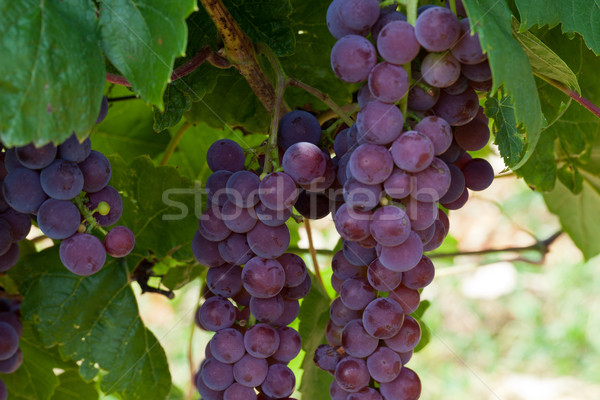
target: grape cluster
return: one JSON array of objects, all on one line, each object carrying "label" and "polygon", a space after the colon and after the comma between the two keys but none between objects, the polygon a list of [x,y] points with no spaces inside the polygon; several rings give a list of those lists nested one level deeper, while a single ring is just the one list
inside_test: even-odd
[{"label": "grape cluster", "polygon": [[[95,273],[104,265],[107,253],[114,257],[124,257],[133,249],[135,240],[130,228],[122,226],[116,226],[106,234],[104,242],[90,233],[95,228],[104,233],[103,227],[113,225],[120,219],[123,207],[121,198],[116,189],[108,185],[111,175],[111,167],[107,158],[99,152],[91,149],[91,143],[88,137],[81,143],[74,134],[58,147],[51,143],[41,147],[30,144],[20,147],[9,148],[0,154],[0,176],[2,187],[0,195],[0,271],[5,271],[15,265],[19,256],[18,242],[26,237],[31,227],[30,215],[35,218],[38,227],[49,238],[62,241],[59,248],[60,258],[65,267],[75,274],[85,276]],[[96,124],[103,120],[108,110],[108,103],[105,96]]]},{"label": "grape cluster", "polygon": [[[14,372],[21,366],[23,359],[23,355],[19,345],[19,341],[22,334],[22,326],[20,320],[20,302],[16,301],[10,301],[2,297],[0,300],[0,373],[5,374],[10,374]],[[6,400],[8,397],[7,389],[3,381],[0,379],[0,400]]]},{"label": "grape cluster", "polygon": [[[281,125],[280,146],[289,147],[283,156],[282,165],[302,166],[303,170],[294,176],[290,171],[259,174],[260,168],[256,159],[257,171],[245,169],[246,159],[244,151],[236,142],[226,139],[217,141],[211,145],[207,153],[207,164],[213,172],[207,180],[206,189],[208,206],[200,218],[198,230],[194,236],[192,248],[198,262],[209,267],[206,278],[206,299],[196,312],[196,323],[204,329],[216,332],[207,346],[205,359],[202,363],[196,377],[196,386],[203,399],[253,399],[260,398],[277,399],[288,398],[295,389],[295,376],[287,365],[301,351],[301,339],[297,331],[287,326],[299,315],[299,300],[310,292],[311,280],[302,257],[286,252],[290,242],[290,233],[286,224],[299,197],[297,179],[308,184],[312,183],[309,172],[301,159],[315,149],[321,155],[321,151],[315,144],[306,142],[297,143],[285,127]],[[316,136],[312,140],[318,144],[321,132],[319,124],[312,115],[305,113],[313,119]],[[281,122],[285,126],[285,116]]]},{"label": "grape cluster", "polygon": [[[331,52],[331,65],[337,76],[347,83],[365,82],[359,91],[357,99],[360,107],[355,124],[337,134],[334,144],[337,167],[337,184],[343,188],[344,203],[338,206],[334,216],[335,226],[343,240],[343,249],[334,255],[332,285],[339,295],[332,303],[326,334],[328,344],[319,347],[314,358],[317,365],[335,376],[330,388],[331,399],[361,399],[410,400],[420,398],[421,382],[416,373],[405,366],[420,340],[422,330],[417,320],[409,315],[419,307],[421,290],[434,279],[435,269],[430,259],[422,253],[439,248],[449,229],[448,217],[438,204],[449,210],[461,208],[468,198],[468,190],[483,190],[491,184],[495,172],[486,160],[471,157],[467,152],[482,149],[490,138],[488,122],[479,103],[479,92],[489,91],[492,86],[492,77],[486,54],[482,52],[478,37],[470,34],[470,24],[467,18],[460,19],[447,8],[428,5],[419,8],[415,26],[410,25],[395,6],[380,9],[378,0],[334,0],[328,8],[327,21],[331,33],[338,39]],[[465,17],[463,3],[457,2],[459,16]]]}]

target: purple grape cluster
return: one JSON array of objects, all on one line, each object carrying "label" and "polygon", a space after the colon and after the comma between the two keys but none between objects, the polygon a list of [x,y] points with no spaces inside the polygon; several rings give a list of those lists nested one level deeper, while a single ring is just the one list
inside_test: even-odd
[{"label": "purple grape cluster", "polygon": [[[22,334],[22,326],[20,320],[20,301],[11,301],[5,298],[0,298],[0,373],[5,374],[10,374],[16,371],[21,365],[23,361],[23,355],[19,345],[19,341]],[[0,400],[6,400],[8,397],[7,389],[3,381],[0,379]]]},{"label": "purple grape cluster", "polygon": [[310,292],[311,280],[302,257],[286,252],[290,243],[290,233],[286,224],[299,200],[299,185],[309,188],[318,185],[327,168],[324,152],[317,145],[321,136],[321,128],[315,117],[303,111],[289,113],[280,120],[279,146],[283,154],[282,163],[285,171],[265,174],[245,168],[246,160],[244,151],[236,142],[227,139],[219,140],[212,144],[207,153],[207,164],[213,172],[206,181],[207,208],[201,216],[192,246],[194,254],[199,263],[209,267],[206,278],[206,299],[196,312],[196,323],[204,329],[215,332],[206,349],[205,357],[196,376],[196,386],[203,399],[287,399],[295,389],[295,376],[287,365],[301,351],[301,338],[297,331],[287,326],[299,315],[299,300]]},{"label": "purple grape cluster", "polygon": [[[490,91],[493,79],[486,55],[482,52],[478,37],[471,34],[468,18],[460,19],[447,8],[429,5],[421,7],[414,27],[394,6],[380,9],[378,0],[334,0],[329,6],[327,20],[330,31],[338,40],[331,51],[331,65],[337,76],[347,83],[365,82],[358,92],[359,111],[354,125],[337,133],[334,144],[337,168],[337,185],[343,187],[343,204],[337,206],[334,216],[335,227],[343,240],[343,249],[334,255],[332,262],[332,285],[339,295],[331,305],[326,335],[328,344],[318,347],[314,357],[316,365],[335,376],[330,388],[331,399],[411,400],[420,398],[422,384],[416,373],[405,366],[421,338],[419,321],[409,315],[418,309],[421,290],[433,281],[435,273],[434,263],[423,253],[439,247],[450,229],[448,217],[439,204],[450,210],[461,208],[468,198],[468,190],[482,190],[490,186],[495,172],[486,160],[471,157],[467,152],[481,149],[487,145],[490,135],[487,119],[479,105],[478,92]],[[408,111],[403,115],[398,105],[405,98]],[[459,15],[464,16],[463,4],[458,2]]]},{"label": "purple grape cluster", "polygon": [[[41,147],[30,144],[20,147],[9,148],[0,154],[0,176],[2,188],[0,195],[0,271],[6,271],[16,264],[20,255],[17,242],[24,239],[30,231],[31,225],[30,215],[34,217],[40,230],[49,238],[62,241],[59,248],[60,258],[65,267],[75,274],[85,276],[95,273],[104,265],[107,253],[114,257],[124,257],[133,249],[135,241],[133,233],[127,227],[117,226],[108,232],[103,242],[89,232],[95,227],[89,223],[92,218],[98,227],[113,226],[121,217],[123,207],[121,198],[116,189],[108,185],[111,175],[111,166],[107,158],[99,152],[92,149],[89,137],[81,142],[74,134],[57,147],[51,143]],[[108,110],[108,102],[104,96],[97,124],[103,120]]]}]

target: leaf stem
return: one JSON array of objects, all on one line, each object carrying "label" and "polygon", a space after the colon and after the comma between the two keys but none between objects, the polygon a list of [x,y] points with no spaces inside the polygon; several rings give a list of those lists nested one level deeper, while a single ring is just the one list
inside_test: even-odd
[{"label": "leaf stem", "polygon": [[309,250],[313,263],[316,277],[319,282],[324,289],[325,287],[324,282],[321,275],[320,269],[317,258],[317,252],[315,249],[313,240],[312,231],[309,219],[305,219],[305,227],[309,244]]},{"label": "leaf stem", "polygon": [[91,231],[92,229],[96,229],[102,233],[106,236],[108,232],[100,226],[93,215],[97,210],[90,210],[85,204],[86,197],[84,193],[81,194],[74,198],[73,201],[78,208],[85,221],[88,223],[87,232]]},{"label": "leaf stem", "polygon": [[294,78],[289,78],[287,82],[290,86],[294,86],[299,88],[311,94],[315,97],[320,100],[332,109],[349,127],[354,124],[354,120],[350,117],[344,112],[343,108],[338,105],[326,94],[313,87],[298,80]]},{"label": "leaf stem", "polygon": [[570,97],[595,115],[600,118],[600,108],[586,98],[580,95],[574,90],[567,87],[561,83],[545,76],[541,74],[534,72],[534,75],[548,83],[564,93]]},{"label": "leaf stem", "polygon": [[[206,61],[220,68],[228,68],[228,61],[222,57],[209,46],[206,46],[202,48],[187,62],[173,71],[170,78],[170,81],[174,81],[183,77],[191,73]],[[122,76],[110,73],[106,73],[106,80],[111,83],[129,87],[131,86],[130,82]]]},{"label": "leaf stem", "polygon": [[169,142],[165,151],[165,154],[162,159],[160,163],[161,166],[165,166],[168,162],[182,138],[187,131],[192,125],[187,119],[185,122],[179,129]]}]

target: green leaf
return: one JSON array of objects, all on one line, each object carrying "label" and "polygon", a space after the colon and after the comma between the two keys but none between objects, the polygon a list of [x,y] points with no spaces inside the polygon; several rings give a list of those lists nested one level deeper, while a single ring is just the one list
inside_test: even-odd
[{"label": "green leaf", "polygon": [[7,386],[9,393],[9,398],[14,399],[39,400],[47,400],[51,398],[56,389],[59,385],[59,380],[53,372],[53,368],[77,368],[76,364],[70,362],[66,362],[61,359],[56,348],[47,349],[40,340],[31,323],[23,320],[23,334],[20,340],[19,345],[23,353],[23,363],[19,369],[11,374],[0,374],[2,380]]},{"label": "green leaf", "polygon": [[524,147],[524,135],[519,129],[516,122],[515,109],[511,98],[507,96],[503,96],[499,99],[496,97],[489,97],[485,104],[486,115],[493,119],[496,133],[494,143],[498,145],[500,153],[508,166],[517,164],[521,157]]},{"label": "green leaf", "polygon": [[203,122],[214,128],[223,129],[230,129],[235,126],[243,126],[245,130],[256,133],[267,133],[270,122],[269,115],[244,78],[236,70],[223,70],[218,78],[215,90],[205,96],[201,101],[193,103],[191,110],[185,113],[186,119],[193,123]]},{"label": "green leaf", "polygon": [[519,32],[519,23],[514,17],[512,20],[512,31],[514,36],[529,59],[533,72],[539,76],[561,83],[570,88],[580,92],[580,88],[575,74],[563,60],[553,51],[534,35],[527,31]]},{"label": "green leaf", "polygon": [[546,130],[542,135],[539,141],[535,152],[523,166],[516,171],[517,175],[524,178],[527,184],[534,190],[544,192],[551,191],[554,187],[557,176],[557,171],[554,152],[556,137],[550,130]]},{"label": "green leaf", "polygon": [[163,110],[163,94],[172,72],[175,57],[183,55],[187,40],[187,31],[185,19],[194,9],[196,1],[190,0],[171,2],[158,2],[150,0],[105,0],[100,3],[100,14],[99,21],[101,32],[102,46],[107,57],[131,84],[135,93],[140,95],[147,102]]},{"label": "green leaf", "polygon": [[[338,104],[349,104],[352,100],[352,92],[357,89],[357,85],[351,85],[342,81],[333,73],[330,62],[330,52],[336,40],[330,33],[326,24],[326,12],[330,2],[326,1],[314,1],[292,0],[293,10],[292,18],[293,24],[293,30],[296,36],[296,50],[294,54],[281,58],[282,66],[287,74],[326,93]],[[315,110],[325,110],[330,108],[313,96],[298,88],[292,87],[286,89],[285,97],[291,108],[302,107],[310,103]]]},{"label": "green leaf", "polygon": [[318,368],[313,361],[314,352],[319,345],[325,343],[325,330],[329,317],[329,311],[330,299],[313,274],[309,272],[313,283],[310,293],[305,297],[300,308],[299,319],[300,322],[298,330],[302,339],[302,348],[305,352],[305,357],[302,363],[303,375],[301,384],[299,390],[302,394],[302,397],[308,399],[316,399],[323,398],[323,393],[329,393],[329,387],[331,383],[331,376],[326,372]]},{"label": "green leaf", "polygon": [[190,180],[180,175],[176,168],[168,166],[156,166],[148,157],[139,157],[128,165],[119,157],[110,157],[113,170],[110,184],[119,190],[123,199],[123,214],[118,224],[127,226],[134,232],[136,239],[135,247],[129,258],[142,258],[151,255],[159,260],[171,254],[179,260],[193,260],[190,243],[197,228],[197,213],[201,213],[201,194],[199,188],[195,188]]},{"label": "green leaf", "polygon": [[99,395],[98,391],[94,382],[85,382],[81,377],[77,371],[70,370],[72,371],[66,371],[59,376],[59,385],[51,399],[54,400],[78,400],[82,399],[89,400],[94,400],[98,399]]},{"label": "green leaf", "polygon": [[140,318],[136,300],[130,286],[126,266],[120,262],[109,261],[98,273],[87,277],[75,276],[61,264],[57,246],[27,257],[9,273],[19,283],[24,297],[21,310],[23,320],[32,321],[45,347],[57,347],[62,358],[81,362],[80,373],[88,379],[93,378],[98,367],[106,372],[101,381],[101,389],[105,394],[115,393],[127,400],[148,399],[165,399],[170,390],[171,381],[165,354],[155,337],[144,325]]},{"label": "green leaf", "polygon": [[[511,13],[504,1],[490,0],[464,0],[464,4],[470,19],[473,31],[478,32],[482,47],[488,54],[494,85],[492,93],[504,86],[504,94],[512,99],[514,109],[515,123],[523,125],[523,130],[526,134],[525,152],[516,158],[512,146],[516,144],[512,140],[508,142],[500,141],[499,145],[510,144],[510,149],[500,149],[501,153],[510,154],[510,158],[505,158],[506,164],[513,169],[517,169],[523,165],[534,151],[542,128],[542,115],[540,102],[528,58],[512,35],[511,26]],[[512,135],[514,131],[500,134]]]},{"label": "green leaf", "polygon": [[96,120],[99,110],[105,78],[104,62],[98,40],[94,2],[87,0],[44,1],[24,0],[17,1],[0,0],[0,105],[0,138],[5,146],[10,147],[35,142],[38,146],[51,142],[60,143],[70,136],[72,132],[87,133]]},{"label": "green leaf", "polygon": [[521,22],[523,26],[528,28],[536,24],[540,26],[548,25],[553,27],[560,23],[562,27],[563,32],[575,32],[580,34],[584,39],[588,48],[592,50],[595,54],[600,54],[600,1],[596,0],[514,0],[517,6],[521,16]]},{"label": "green leaf", "polygon": [[162,283],[164,286],[171,290],[175,290],[179,289],[194,280],[201,276],[204,271],[206,267],[199,265],[190,266],[185,264],[184,266],[174,267],[170,268],[163,278]]},{"label": "green leaf", "polygon": [[[91,136],[92,147],[106,155],[113,154],[118,154],[129,162],[142,155],[147,155],[154,157],[163,152],[170,140],[168,132],[156,133],[153,128],[153,119],[152,110],[140,100],[128,100],[111,103],[107,116],[104,121],[95,128]],[[110,97],[128,93],[123,88]]]},{"label": "green leaf", "polygon": [[179,122],[184,112],[190,109],[191,105],[191,100],[189,96],[180,90],[174,85],[168,85],[163,96],[163,100],[165,107],[164,111],[159,110],[157,107],[153,107],[154,113],[154,122],[153,129],[157,132],[159,132],[175,125]]},{"label": "green leaf", "polygon": [[265,0],[261,1],[235,0],[224,0],[225,5],[241,28],[251,38],[253,42],[261,42],[266,44],[279,56],[289,55],[294,52],[295,44],[295,38],[291,26],[291,22],[289,16],[291,12],[291,7],[290,0]]},{"label": "green leaf", "polygon": [[426,300],[422,300],[417,309],[410,315],[417,320],[421,328],[421,339],[415,349],[415,353],[420,351],[430,342],[431,338],[431,332],[428,326],[423,320],[423,316],[426,311],[431,305],[430,301]]}]

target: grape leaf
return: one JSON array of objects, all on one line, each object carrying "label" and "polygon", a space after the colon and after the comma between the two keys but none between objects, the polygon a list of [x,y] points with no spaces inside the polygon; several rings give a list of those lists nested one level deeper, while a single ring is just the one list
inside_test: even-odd
[{"label": "grape leaf", "polygon": [[528,28],[536,24],[540,26],[547,25],[551,27],[561,24],[563,32],[575,32],[580,34],[584,39],[587,46],[596,54],[600,54],[600,0],[514,0],[521,15],[521,22],[523,26]]},{"label": "grape leaf", "polygon": [[19,369],[11,374],[0,374],[2,380],[7,386],[9,393],[9,398],[13,399],[34,400],[49,400],[59,385],[59,380],[53,371],[53,368],[77,368],[76,363],[63,361],[59,355],[56,348],[46,348],[40,340],[31,323],[23,320],[23,334],[20,340],[19,345],[23,353],[23,363]]},{"label": "grape leaf", "polygon": [[[512,35],[511,28],[511,13],[504,1],[490,0],[463,0],[464,4],[470,19],[472,29],[479,34],[482,47],[488,54],[494,84],[492,93],[503,85],[505,95],[511,97],[514,110],[515,123],[523,126],[527,141],[523,141],[524,148],[522,153],[516,153],[520,146],[515,146],[516,142],[521,140],[520,136],[506,140],[498,141],[498,145],[507,165],[513,169],[517,169],[523,165],[534,151],[542,128],[542,115],[540,102],[528,58]],[[503,131],[499,134],[511,137],[517,135],[515,130]],[[504,147],[508,143],[508,148]]]},{"label": "grape leaf", "polygon": [[174,2],[157,2],[149,0],[105,0],[100,3],[99,21],[102,46],[107,57],[131,84],[135,93],[140,95],[145,101],[163,109],[163,94],[171,75],[175,58],[184,54],[187,38],[187,28],[184,20],[194,9],[196,1],[190,0]]},{"label": "grape leaf", "polygon": [[[580,92],[580,88],[575,74],[565,62],[541,40],[530,32],[526,31],[518,32],[519,24],[517,20],[513,17],[512,22],[512,27],[513,35],[518,42],[528,58],[534,73],[546,79],[549,79],[561,83],[570,88]],[[572,47],[577,48],[577,46]]]},{"label": "grape leaf", "polygon": [[[350,85],[340,80],[332,71],[329,55],[336,40],[330,33],[326,24],[326,12],[329,5],[329,1],[309,2],[301,0],[292,0],[293,10],[292,18],[293,24],[293,30],[296,36],[296,50],[294,54],[281,58],[282,65],[287,74],[328,94],[337,104],[346,104],[352,101],[352,92],[357,89],[357,85]],[[291,108],[302,107],[307,104],[311,104],[314,110],[325,110],[330,108],[311,95],[298,88],[291,87],[286,90],[285,97]]]},{"label": "grape leaf", "polygon": [[[129,162],[142,155],[148,155],[154,157],[163,152],[170,139],[167,132],[156,133],[153,128],[153,120],[152,111],[141,100],[129,100],[110,103],[110,107],[106,118],[92,132],[91,139],[93,148],[107,155],[112,154],[118,154]],[[129,93],[124,87],[112,92],[110,97],[117,97]]]},{"label": "grape leaf", "polygon": [[154,122],[153,129],[157,132],[159,132],[175,125],[179,122],[184,112],[190,109],[191,105],[191,100],[189,96],[174,85],[168,85],[163,96],[163,100],[165,107],[164,111],[159,110],[157,107],[153,107],[154,113]]},{"label": "grape leaf", "polygon": [[57,245],[41,252],[24,258],[9,273],[19,284],[24,297],[21,310],[23,320],[32,322],[45,347],[57,348],[62,358],[81,362],[80,373],[90,380],[100,367],[105,372],[99,388],[106,394],[115,393],[126,400],[149,399],[165,399],[172,386],[165,353],[155,337],[144,325],[140,318],[136,300],[129,283],[127,269],[124,263],[111,260],[96,274],[86,277],[77,276],[71,273],[60,263]]},{"label": "grape leaf", "polygon": [[300,322],[298,331],[302,339],[302,348],[305,352],[305,356],[302,364],[303,375],[301,385],[299,389],[303,398],[312,399],[323,398],[323,393],[329,393],[329,387],[331,383],[331,376],[326,372],[318,368],[313,361],[314,352],[319,345],[325,343],[325,330],[329,317],[329,311],[330,299],[313,274],[309,272],[313,283],[310,293],[305,297],[300,308],[299,319]]},{"label": "grape leaf", "polygon": [[78,373],[77,371],[69,370],[59,375],[59,386],[57,387],[51,400],[78,400],[82,399],[89,400],[94,400],[98,399],[99,394],[94,382],[85,382]]},{"label": "grape leaf", "polygon": [[264,0],[259,2],[244,0],[224,0],[224,4],[245,33],[256,43],[261,42],[266,44],[274,51],[277,56],[281,56],[288,55],[294,52],[295,44],[295,38],[291,26],[291,22],[289,16],[291,12],[290,0]]},{"label": "grape leaf", "polygon": [[10,147],[35,142],[38,146],[51,142],[60,143],[70,136],[73,131],[80,133],[89,131],[98,116],[105,77],[105,70],[101,50],[98,44],[97,26],[94,4],[90,1],[71,0],[46,2],[27,0],[18,1],[0,0],[0,105],[0,138],[5,146]]},{"label": "grape leaf", "polygon": [[515,110],[512,100],[509,96],[503,96],[499,98],[490,95],[485,103],[486,115],[493,119],[496,133],[494,143],[498,145],[500,153],[507,165],[515,165],[518,161],[523,151],[524,145],[524,136],[517,125],[516,121]]},{"label": "grape leaf", "polygon": [[140,259],[152,254],[157,260],[171,255],[179,260],[193,260],[190,243],[197,228],[197,219],[192,216],[201,213],[201,203],[200,190],[194,187],[189,179],[182,177],[174,167],[166,166],[156,167],[148,157],[138,157],[128,166],[121,157],[110,157],[113,170],[110,184],[120,191],[123,202],[123,214],[118,224],[127,226],[135,233],[136,245],[129,257]]}]

